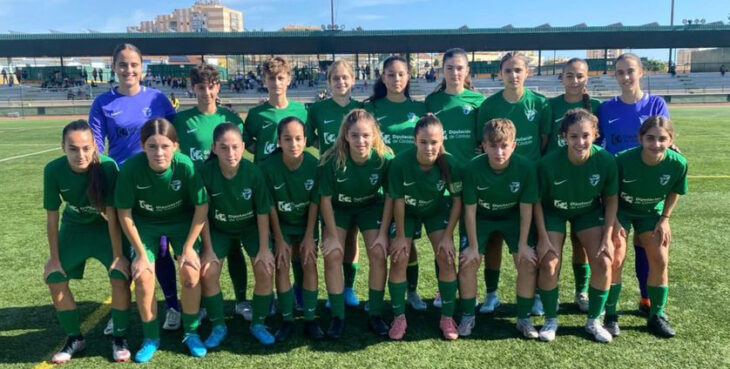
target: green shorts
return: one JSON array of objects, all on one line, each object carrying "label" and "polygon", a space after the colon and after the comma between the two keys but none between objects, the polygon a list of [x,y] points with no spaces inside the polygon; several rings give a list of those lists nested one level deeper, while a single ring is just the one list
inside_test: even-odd
[{"label": "green shorts", "polygon": [[[516,254],[519,250],[520,224],[519,214],[516,216],[511,216],[501,219],[497,218],[493,219],[481,217],[477,217],[476,222],[478,249],[480,254],[484,254],[489,240],[492,235],[496,233],[501,235],[508,247],[510,254]],[[534,225],[530,229],[528,236],[528,246],[535,248],[536,242],[536,233]],[[460,252],[468,247],[468,240],[460,240]],[[464,230],[464,237],[466,237],[466,233]]]},{"label": "green shorts", "polygon": [[635,228],[635,234],[638,235],[648,232],[653,232],[659,220],[660,216],[656,215],[638,215],[619,210],[617,216],[620,223],[627,233],[627,234],[632,230],[632,224]]},{"label": "green shorts", "polygon": [[[212,247],[217,257],[221,260],[227,256],[231,248],[240,248],[242,246],[251,259],[257,256],[259,249],[259,238],[258,231],[254,226],[237,234],[233,234],[221,231],[211,228]],[[269,241],[269,249],[273,250],[271,239]]]},{"label": "green shorts", "polygon": [[361,232],[379,229],[381,223],[384,203],[380,201],[358,208],[333,207],[335,222],[337,227],[347,230],[351,228],[352,226],[357,225]]},{"label": "green shorts", "polygon": [[[169,244],[172,246],[175,255],[180,255],[189,232],[192,219],[187,219],[183,220],[178,220],[174,223],[144,222],[146,221],[135,220],[136,227],[143,245],[146,251],[149,262],[154,262],[160,247],[160,240],[162,236],[166,236]],[[201,245],[200,237],[198,237],[193,247],[198,253]],[[132,261],[136,258],[133,248],[132,250]]]},{"label": "green shorts", "polygon": [[[301,243],[304,235],[306,231],[306,227],[289,225],[290,224],[282,223],[280,225],[285,241],[289,244],[297,243]],[[314,242],[316,246],[319,241],[319,219],[314,226]]]},{"label": "green shorts", "polygon": [[[58,249],[61,266],[67,275],[65,276],[58,272],[51,273],[46,279],[46,283],[61,283],[73,279],[82,279],[84,274],[87,259],[92,258],[101,262],[108,272],[113,260],[113,250],[106,222],[88,225],[72,224],[62,222],[59,230],[58,243]],[[123,273],[115,271],[109,273],[110,278],[114,279],[127,280]],[[122,238],[122,252],[128,257],[129,244],[123,235]]]},{"label": "green shorts", "polygon": [[[407,214],[404,216],[404,233],[406,238],[416,239],[421,237],[421,231],[423,225],[426,229],[426,234],[430,234],[436,231],[443,230],[447,227],[449,214],[440,213],[429,217],[419,217]],[[393,223],[390,229],[390,237],[394,238],[396,235],[395,223]]]},{"label": "green shorts", "polygon": [[555,232],[559,233],[566,234],[566,222],[570,221],[571,227],[571,231],[576,233],[590,228],[603,226],[605,222],[603,208],[599,208],[588,211],[589,212],[568,218],[561,216],[547,209],[544,210],[544,218],[547,231]]}]

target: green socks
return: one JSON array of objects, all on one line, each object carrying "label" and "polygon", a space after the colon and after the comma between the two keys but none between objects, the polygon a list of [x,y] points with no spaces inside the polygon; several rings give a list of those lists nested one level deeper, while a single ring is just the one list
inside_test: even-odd
[{"label": "green socks", "polygon": [[618,284],[612,284],[610,288],[608,296],[605,304],[606,314],[609,315],[617,315],[618,303],[619,298],[622,286],[620,283]]},{"label": "green socks", "polygon": [[359,269],[359,263],[343,263],[344,283],[345,288],[353,288],[355,281],[358,269]]},{"label": "green socks", "polygon": [[664,315],[664,307],[666,306],[668,295],[668,286],[648,286],[648,293],[651,304],[649,316],[659,315],[662,316]]},{"label": "green socks", "polygon": [[500,269],[489,269],[485,268],[484,275],[485,282],[486,288],[487,293],[497,292],[499,282],[500,274]]},{"label": "green socks", "polygon": [[384,296],[385,292],[384,290],[380,291],[372,289],[369,289],[369,316],[380,316],[382,312],[382,308],[384,303]]},{"label": "green socks", "polygon": [[283,321],[288,321],[290,322],[294,320],[293,310],[294,304],[294,296],[292,288],[284,292],[277,292],[278,300],[278,309],[281,314]]},{"label": "green socks", "polygon": [[78,309],[71,309],[73,310],[57,311],[57,317],[62,328],[67,336],[81,336],[80,327],[80,321]]},{"label": "green socks", "polygon": [[160,336],[159,331],[159,324],[156,318],[149,322],[142,322],[143,337],[147,339],[159,339]]},{"label": "green socks", "polygon": [[394,316],[398,316],[405,313],[405,300],[407,288],[407,282],[388,282],[388,284]]},{"label": "green socks", "polygon": [[120,310],[112,308],[111,311],[111,316],[114,326],[113,337],[125,337],[126,333],[129,323],[130,309]]},{"label": "green socks", "polygon": [[316,307],[317,307],[318,289],[312,290],[302,289],[302,302],[304,310],[304,321],[311,321],[315,319]]},{"label": "green socks", "polygon": [[185,334],[197,334],[197,329],[199,325],[199,312],[195,312],[194,314],[189,314],[182,312],[182,321]]},{"label": "green socks", "polygon": [[460,309],[463,316],[472,316],[475,314],[476,298],[477,297],[473,297],[471,298],[461,298],[460,301]]},{"label": "green socks", "polygon": [[442,316],[453,317],[455,309],[456,292],[457,290],[458,284],[457,280],[449,281],[444,281],[438,280],[438,286],[439,290],[442,301],[442,309],[441,307]]},{"label": "green socks", "polygon": [[575,293],[587,293],[589,284],[590,276],[590,267],[588,263],[572,263],[575,283]]},{"label": "green socks", "polygon": [[260,324],[264,324],[266,318],[268,314],[270,308],[271,300],[273,294],[266,295],[262,295],[254,294],[252,302],[252,325]]},{"label": "green socks", "polygon": [[599,290],[589,286],[589,293],[588,291],[589,299],[589,306],[588,319],[598,319],[606,303],[607,297],[608,299],[609,290]]},{"label": "green socks", "polygon": [[407,265],[406,274],[406,279],[408,286],[408,291],[412,292],[417,290],[419,274],[419,267],[417,260]]},{"label": "green socks", "polygon": [[[559,293],[559,289],[557,286],[551,290],[538,289],[538,293],[540,296],[545,314],[545,318],[557,318],[558,304]],[[532,301],[527,308],[528,312],[528,317],[532,306]],[[518,317],[520,313],[518,309]],[[518,301],[519,303],[519,296]],[[518,307],[519,310],[519,304]]]},{"label": "green socks", "polygon": [[228,254],[228,269],[231,280],[234,287],[234,291],[236,302],[244,301],[246,300],[247,280],[247,274],[246,263],[240,247],[232,247]]},{"label": "green socks", "polygon": [[342,293],[337,294],[329,293],[328,296],[330,303],[332,316],[344,320],[345,314],[344,297]]},{"label": "green socks", "polygon": [[303,268],[301,263],[301,259],[292,259],[291,261],[292,273],[294,277],[294,282],[293,286],[297,288],[302,289],[303,281]]},{"label": "green socks", "polygon": [[[517,308],[517,319],[528,319],[530,316],[532,305],[533,307],[534,297],[528,298],[522,297],[518,295],[516,298]],[[543,294],[541,296],[546,313],[546,318],[551,318],[547,316],[547,311]],[[557,315],[556,311],[554,315]]]},{"label": "green socks", "polygon": [[220,325],[225,325],[224,310],[223,300],[222,293],[220,292],[217,294],[209,297],[203,296],[201,298],[202,305],[206,308],[208,318],[211,322],[213,326]]}]

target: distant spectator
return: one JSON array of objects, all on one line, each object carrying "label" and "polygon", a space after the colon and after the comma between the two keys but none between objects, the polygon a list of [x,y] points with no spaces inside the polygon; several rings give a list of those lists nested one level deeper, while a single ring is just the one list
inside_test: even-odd
[{"label": "distant spectator", "polygon": [[98,81],[98,73],[96,68],[92,68],[92,73],[93,79],[94,81]]},{"label": "distant spectator", "polygon": [[721,76],[724,77],[726,72],[727,72],[727,69],[725,65],[723,65],[725,64],[721,65],[720,70]]},{"label": "distant spectator", "polygon": [[170,93],[170,101],[174,109],[177,111],[179,110],[180,103],[178,98],[176,97],[174,93]]},{"label": "distant spectator", "polygon": [[2,82],[3,84],[7,83],[8,77],[7,79],[8,73],[7,71],[4,67],[1,72],[3,81]]}]

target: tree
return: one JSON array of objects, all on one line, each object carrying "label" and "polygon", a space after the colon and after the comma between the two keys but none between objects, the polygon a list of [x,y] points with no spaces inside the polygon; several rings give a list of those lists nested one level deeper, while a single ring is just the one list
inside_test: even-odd
[{"label": "tree", "polygon": [[647,71],[656,72],[665,72],[668,70],[667,65],[666,63],[658,60],[650,59],[648,59],[644,61],[644,67]]}]

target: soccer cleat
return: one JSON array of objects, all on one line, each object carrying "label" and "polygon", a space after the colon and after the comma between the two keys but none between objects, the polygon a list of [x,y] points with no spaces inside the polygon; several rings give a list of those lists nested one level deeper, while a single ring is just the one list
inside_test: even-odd
[{"label": "soccer cleat", "polygon": [[586,332],[587,332],[593,337],[595,341],[602,343],[608,343],[612,342],[612,335],[603,327],[598,319],[588,319],[585,328]]},{"label": "soccer cleat", "polygon": [[131,359],[131,354],[127,344],[127,340],[123,337],[114,337],[112,346],[113,356],[113,360],[116,362],[127,362]]},{"label": "soccer cleat", "polygon": [[290,321],[283,321],[279,329],[275,334],[275,338],[276,342],[283,342],[287,340],[291,335],[293,330],[293,327],[294,323]]},{"label": "soccer cleat", "polygon": [[189,333],[185,334],[182,342],[185,343],[193,357],[204,357],[207,353],[206,347],[200,339],[199,334],[193,334]]},{"label": "soccer cleat", "polygon": [[350,287],[345,287],[343,293],[344,301],[346,306],[351,307],[358,307],[360,303],[359,299],[356,296],[353,289]]},{"label": "soccer cleat", "polygon": [[442,302],[440,292],[437,292],[434,298],[432,305],[436,308],[440,309],[442,306]]},{"label": "soccer cleat", "polygon": [[252,317],[252,308],[251,301],[247,300],[243,300],[245,301],[240,301],[236,303],[235,308],[235,313],[240,315],[247,321],[251,321]]},{"label": "soccer cleat", "polygon": [[556,337],[556,333],[558,328],[557,318],[546,318],[543,326],[540,330],[538,336],[541,341],[548,342],[554,341]]},{"label": "soccer cleat", "polygon": [[401,340],[404,336],[406,332],[407,327],[407,323],[406,319],[405,314],[401,314],[396,316],[393,321],[389,330],[388,333],[389,338],[393,340]]},{"label": "soccer cleat", "polygon": [[159,339],[153,339],[145,338],[142,343],[142,345],[135,355],[135,361],[139,363],[146,363],[150,361],[159,347],[159,343],[160,343]]},{"label": "soccer cleat", "polygon": [[82,336],[76,336],[74,337],[68,337],[65,344],[62,349],[53,355],[51,362],[55,364],[59,364],[68,362],[72,357],[75,354],[84,350],[85,348],[85,342]]},{"label": "soccer cleat", "polygon": [[389,328],[382,318],[383,317],[377,316],[371,316],[368,321],[368,328],[374,333],[379,336],[387,336],[389,332]]},{"label": "soccer cleat", "polygon": [[326,337],[323,331],[317,323],[318,322],[314,321],[304,321],[304,334],[311,339],[317,341],[323,340]]},{"label": "soccer cleat", "polygon": [[620,330],[618,322],[618,315],[609,315],[607,314],[604,319],[604,322],[603,327],[614,337],[616,337],[620,335]]},{"label": "soccer cleat", "polygon": [[292,289],[294,296],[295,306],[295,310],[298,312],[302,312],[304,311],[303,302],[302,289],[298,287],[294,286],[293,285]]},{"label": "soccer cleat", "polygon": [[261,324],[253,324],[249,329],[251,333],[262,345],[267,346],[272,345],[275,341],[275,337],[270,333],[265,325]]},{"label": "soccer cleat", "polygon": [[200,308],[199,313],[198,319],[202,322],[203,320],[207,318],[207,312],[206,308]]},{"label": "soccer cleat", "polygon": [[[539,336],[538,332],[531,322],[529,318],[523,319],[517,319],[516,324],[516,329],[521,333],[524,338],[531,339],[537,339]],[[554,340],[554,333],[553,338]]]},{"label": "soccer cleat", "polygon": [[423,311],[427,309],[427,307],[426,303],[422,301],[422,300],[416,291],[409,291],[408,290],[407,295],[406,303],[411,306],[411,308],[417,311]]},{"label": "soccer cleat", "polygon": [[584,313],[587,313],[589,309],[589,302],[587,293],[584,293],[580,292],[575,294],[575,296],[574,300],[580,311]]},{"label": "soccer cleat", "polygon": [[476,323],[474,314],[469,316],[462,316],[461,320],[458,326],[458,335],[461,337],[466,337],[471,335]]},{"label": "soccer cleat", "polygon": [[664,338],[670,338],[675,336],[676,334],[675,330],[670,326],[666,316],[656,314],[649,318],[647,325],[650,332],[657,336]]},{"label": "soccer cleat", "polygon": [[173,308],[167,309],[165,321],[163,325],[163,330],[178,330],[181,326],[181,313]]},{"label": "soccer cleat", "polygon": [[333,317],[331,320],[330,325],[327,332],[327,337],[331,339],[338,339],[342,336],[344,329],[344,320],[336,317]]},{"label": "soccer cleat", "polygon": [[536,316],[541,316],[545,315],[543,305],[539,294],[535,294],[532,308],[531,309],[531,315]]},{"label": "soccer cleat", "polygon": [[[366,301],[363,306],[363,310],[366,312],[369,312],[369,301]],[[329,300],[327,300],[327,303],[329,303]]]},{"label": "soccer cleat", "polygon": [[441,316],[440,323],[439,325],[442,332],[443,337],[447,340],[454,340],[458,339],[459,335],[457,327],[453,317]]},{"label": "soccer cleat", "polygon": [[649,314],[651,305],[650,300],[647,298],[640,298],[638,305],[638,309],[640,313],[647,315]]},{"label": "soccer cleat", "polygon": [[269,310],[268,317],[272,317],[276,315],[277,310],[276,309],[276,299],[274,298],[272,298],[270,304]]},{"label": "soccer cleat", "polygon": [[226,337],[227,335],[227,325],[216,325],[213,326],[210,334],[203,344],[209,349],[217,348]]},{"label": "soccer cleat", "polygon": [[479,310],[480,313],[485,314],[490,314],[494,312],[496,308],[500,306],[499,298],[496,292],[490,292],[485,295],[485,298],[483,303]]},{"label": "soccer cleat", "polygon": [[104,335],[109,336],[113,334],[114,326],[113,321],[114,320],[110,318],[108,321],[106,326],[103,332]]}]

